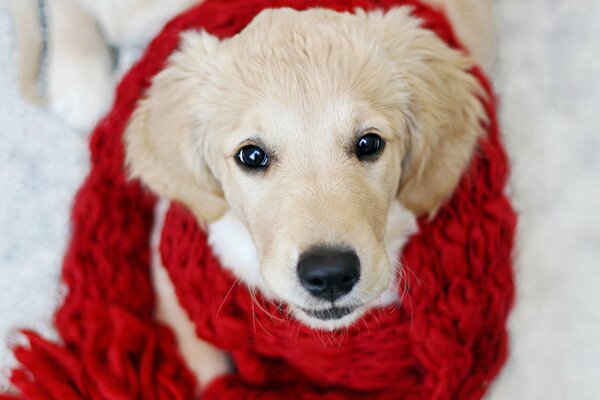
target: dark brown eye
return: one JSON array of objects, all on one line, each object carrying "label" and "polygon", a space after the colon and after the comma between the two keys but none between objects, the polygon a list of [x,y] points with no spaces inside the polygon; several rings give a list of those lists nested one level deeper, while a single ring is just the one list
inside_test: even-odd
[{"label": "dark brown eye", "polygon": [[359,159],[366,159],[377,154],[383,150],[385,142],[382,138],[375,134],[370,133],[359,138],[356,144],[356,154]]},{"label": "dark brown eye", "polygon": [[261,169],[266,168],[269,164],[269,159],[267,155],[264,150],[257,146],[253,145],[247,145],[240,149],[236,157],[238,162],[244,166],[249,168],[256,169]]}]

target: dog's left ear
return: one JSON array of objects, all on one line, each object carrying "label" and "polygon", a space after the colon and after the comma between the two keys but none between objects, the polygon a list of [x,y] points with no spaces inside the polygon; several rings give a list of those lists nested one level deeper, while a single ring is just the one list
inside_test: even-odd
[{"label": "dog's left ear", "polygon": [[469,71],[474,65],[466,55],[449,47],[432,32],[421,27],[421,21],[410,15],[407,7],[392,10],[386,14],[372,13],[368,16],[383,36],[385,50],[391,59],[397,76],[409,90],[410,110],[405,110],[410,139],[404,156],[402,176],[398,194],[402,203],[416,214],[434,214],[442,203],[451,195],[470,160],[479,135],[482,131],[482,121],[486,119],[480,98],[484,93],[479,83]]}]

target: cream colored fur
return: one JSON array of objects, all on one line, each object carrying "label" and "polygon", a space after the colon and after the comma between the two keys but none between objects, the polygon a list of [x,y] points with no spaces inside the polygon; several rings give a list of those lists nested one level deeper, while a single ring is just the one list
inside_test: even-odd
[{"label": "cream colored fur", "polygon": [[92,16],[79,4],[78,0],[48,0],[46,9],[48,18],[49,35],[47,63],[48,67],[47,80],[47,106],[75,127],[84,130],[89,130],[108,108],[112,99],[114,80],[112,73],[112,62],[109,50],[95,24]]},{"label": "cream colored fur", "polygon": [[174,16],[195,4],[201,3],[201,0],[83,0],[78,0],[81,4],[94,18],[99,25],[104,37],[110,43],[119,47],[144,44],[158,33],[166,22]]},{"label": "cream colored fur", "polygon": [[493,0],[423,0],[427,3],[430,3],[445,10],[459,39],[466,47],[470,52],[472,56],[488,75],[492,72],[495,63],[496,53],[496,32],[493,17]]},{"label": "cream colored fur", "polygon": [[47,94],[41,94],[37,85],[43,37],[41,32],[38,0],[10,0],[17,41],[17,61],[21,88],[25,99],[40,104],[44,104],[77,129],[89,130],[106,111],[110,105],[117,77],[109,49],[109,44],[119,48],[145,45],[162,27],[172,17],[200,0],[45,0],[48,27]]},{"label": "cream colored fur", "polygon": [[198,338],[193,324],[179,303],[172,283],[166,271],[162,265],[159,252],[160,237],[166,212],[170,203],[164,199],[157,203],[155,211],[155,222],[151,240],[152,265],[152,281],[157,296],[156,315],[157,319],[168,325],[174,332],[180,352],[186,361],[188,366],[194,374],[201,387],[220,375],[227,373],[230,369],[227,355],[207,342]]},{"label": "cream colored fur", "polygon": [[[407,7],[384,12],[345,14],[324,10],[295,11],[287,9],[265,10],[236,37],[222,41],[204,32],[183,33],[180,49],[172,55],[166,68],[156,76],[144,99],[139,103],[126,131],[127,163],[132,177],[141,179],[154,193],[187,205],[209,232],[209,242],[222,263],[248,286],[262,291],[268,297],[288,305],[293,316],[316,329],[335,329],[349,325],[371,308],[399,300],[394,294],[403,269],[396,269],[397,252],[415,228],[414,215],[431,214],[450,196],[470,158],[485,118],[479,99],[483,91],[468,71],[473,64],[467,56],[450,49],[409,14]],[[318,243],[343,244],[354,248],[361,260],[361,277],[354,289],[335,304],[355,307],[354,312],[337,320],[322,321],[301,310],[329,307],[311,296],[297,283],[296,266],[300,253]],[[240,147],[249,144],[259,145],[272,154],[272,163],[265,172],[249,173],[241,169],[234,157]],[[359,162],[350,151],[359,134],[376,133],[386,141],[384,150],[375,162]],[[161,314],[159,318],[174,328],[186,357],[196,353],[189,324],[181,320],[182,311]],[[191,365],[202,383],[205,375],[223,373],[220,355],[213,361],[217,367]],[[176,304],[172,291],[160,290],[162,303]],[[239,248],[244,257],[228,254],[227,249]],[[205,345],[195,341],[200,353]],[[164,274],[157,284],[164,286]]]},{"label": "cream colored fur", "polygon": [[40,13],[36,1],[9,0],[9,6],[15,22],[15,36],[18,43],[17,62],[17,70],[19,82],[24,98],[33,103],[41,103],[41,99],[38,93],[37,87],[37,83],[42,44],[42,28],[38,21],[40,20]]}]

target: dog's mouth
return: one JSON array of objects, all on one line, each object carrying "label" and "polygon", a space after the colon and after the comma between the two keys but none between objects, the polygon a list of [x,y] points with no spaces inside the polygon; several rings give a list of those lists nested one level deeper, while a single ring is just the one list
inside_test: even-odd
[{"label": "dog's mouth", "polygon": [[334,320],[340,319],[354,312],[358,307],[352,307],[348,306],[340,307],[333,306],[332,308],[313,310],[315,309],[301,309],[304,313],[311,317],[321,320],[325,321]]}]

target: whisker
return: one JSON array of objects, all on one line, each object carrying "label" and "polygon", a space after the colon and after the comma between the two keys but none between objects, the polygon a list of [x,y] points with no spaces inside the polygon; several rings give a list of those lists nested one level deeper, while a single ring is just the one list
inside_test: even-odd
[{"label": "whisker", "polygon": [[296,336],[296,341],[298,340],[299,336],[299,332],[301,328],[301,324],[299,323],[297,323]]},{"label": "whisker", "polygon": [[410,268],[406,262],[406,259],[403,257],[405,256],[401,256],[400,264],[403,270],[405,270],[409,272],[414,278],[420,287],[422,284],[419,278],[415,272]]},{"label": "whisker", "polygon": [[379,328],[380,325],[381,326],[379,319],[378,319],[376,314],[374,310],[375,309],[372,309],[368,311],[369,315],[371,315],[375,320]]},{"label": "whisker", "polygon": [[268,331],[260,321],[260,320],[256,315],[254,307],[255,304],[264,311],[267,315],[271,315],[263,308],[261,308],[260,304],[256,298],[255,290],[251,290],[250,292],[254,319],[253,320],[254,326],[257,322],[266,334],[267,333],[269,336],[274,337],[271,332]]},{"label": "whisker", "polygon": [[368,325],[366,321],[363,317],[361,320],[361,321],[365,326],[368,333],[370,333],[370,329],[369,324]]},{"label": "whisker", "polygon": [[[410,322],[410,328],[412,332],[414,325],[414,310],[411,296],[410,295],[410,280],[403,277],[402,276],[403,288],[400,298],[401,303],[404,303],[406,297],[407,301],[408,299]],[[403,271],[406,270],[412,275],[419,286],[423,286],[420,280],[414,271],[405,263],[405,259],[402,257],[403,261],[401,265]]]},{"label": "whisker", "polygon": [[318,338],[319,338],[323,346],[327,347],[327,344],[323,335],[323,331],[321,330],[316,330]]},{"label": "whisker", "polygon": [[228,291],[224,297],[220,305],[216,314],[217,318],[218,317],[220,313],[223,306],[234,287],[239,283],[240,279],[238,277],[233,283]]},{"label": "whisker", "polygon": [[279,321],[283,321],[283,319],[274,315],[269,311],[262,305],[261,304],[256,297],[255,292],[255,290],[253,290],[252,292],[251,290],[252,297],[259,309],[262,311],[272,319]]},{"label": "whisker", "polygon": [[[253,329],[254,333],[256,333],[256,318],[254,306],[254,301],[251,300],[252,315]],[[252,292],[250,292],[251,296],[252,298]]]}]

